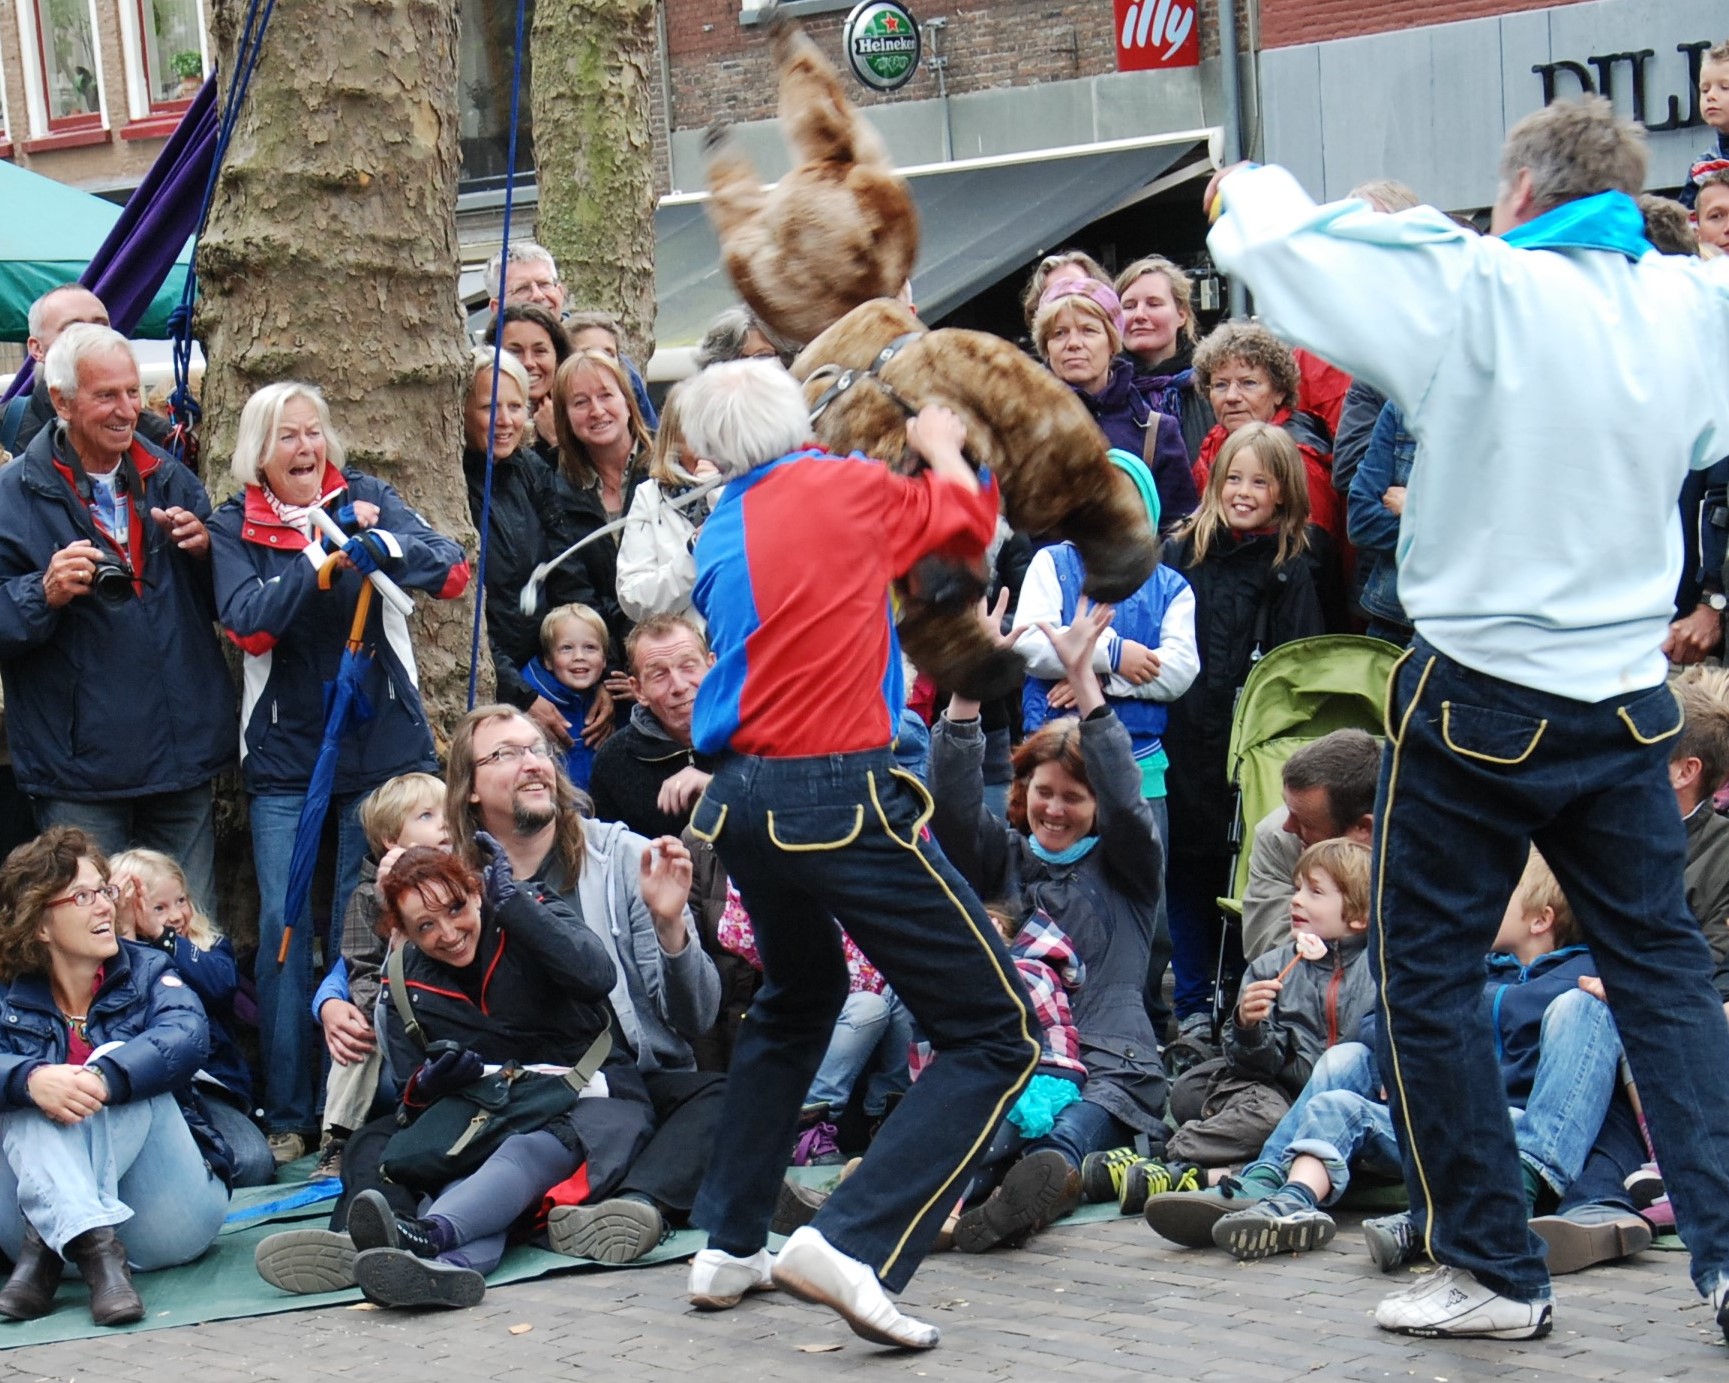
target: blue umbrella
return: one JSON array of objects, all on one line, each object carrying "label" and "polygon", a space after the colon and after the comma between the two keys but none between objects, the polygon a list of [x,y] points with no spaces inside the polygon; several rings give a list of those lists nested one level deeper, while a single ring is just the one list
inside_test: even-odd
[{"label": "blue umbrella", "polygon": [[[350,631],[334,680],[325,686],[325,727],[319,751],[307,786],[290,861],[282,937],[277,958],[278,966],[286,965],[293,928],[310,895],[312,879],[344,734],[370,717],[373,709],[359,688],[373,655],[362,645],[374,587],[363,580]],[[320,584],[328,589],[336,559],[334,554],[320,575]]]}]

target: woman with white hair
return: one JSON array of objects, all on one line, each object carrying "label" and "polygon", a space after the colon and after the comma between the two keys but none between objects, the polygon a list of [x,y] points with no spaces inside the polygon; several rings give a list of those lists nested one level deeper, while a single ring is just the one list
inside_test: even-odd
[{"label": "woman with white hair", "polygon": [[[308,383],[282,382],[259,389],[243,409],[230,470],[243,489],[213,513],[210,524],[219,623],[245,654],[240,746],[260,895],[259,993],[265,1124],[278,1163],[302,1156],[315,1119],[317,1027],[311,1021],[310,907],[292,920],[284,916],[289,867],[298,821],[325,728],[325,687],[334,680],[367,574],[379,569],[403,587],[451,600],[464,593],[470,572],[460,545],[428,526],[388,484],[343,465],[345,453],[320,391]],[[405,619],[388,602],[374,600],[363,640],[372,655],[360,687],[372,714],[343,736],[331,793],[332,814],[339,823],[333,915],[341,917],[367,847],[353,810],[361,798],[389,778],[408,771],[438,771]],[[333,552],[312,525],[309,514],[321,508],[352,537]],[[293,940],[285,966],[274,963],[285,925],[291,923]]]}]

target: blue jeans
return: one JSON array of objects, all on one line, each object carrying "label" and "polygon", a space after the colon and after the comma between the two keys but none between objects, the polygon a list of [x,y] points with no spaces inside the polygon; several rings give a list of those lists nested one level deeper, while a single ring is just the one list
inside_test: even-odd
[{"label": "blue jeans", "polygon": [[26,1218],[50,1248],[63,1256],[64,1245],[91,1229],[119,1225],[130,1265],[144,1271],[185,1263],[200,1255],[215,1240],[228,1206],[228,1191],[209,1170],[172,1094],[164,1093],[145,1101],[109,1106],[71,1126],[60,1125],[31,1107],[0,1114],[0,1245],[13,1260],[19,1255]]},{"label": "blue jeans", "polygon": [[883,1114],[890,1094],[904,1092],[908,1086],[908,1050],[912,1032],[911,1017],[895,999],[891,990],[880,994],[862,991],[849,994],[839,1015],[822,1062],[806,1096],[805,1105],[827,1104],[837,1118],[848,1104],[861,1077],[869,1075],[863,1103],[864,1113],[873,1116]]},{"label": "blue jeans", "polygon": [[[309,1015],[312,992],[312,927],[310,901],[294,922],[287,964],[279,966],[276,961],[283,930],[290,861],[304,797],[297,795],[257,795],[250,799],[251,829],[260,899],[259,950],[256,965],[261,1051],[264,1073],[262,1104],[266,1129],[272,1133],[305,1131],[315,1129],[321,1043],[320,1030]],[[333,797],[328,811],[339,820],[335,886],[331,914],[338,928],[368,847],[355,815],[360,795]]]},{"label": "blue jeans", "polygon": [[210,1122],[228,1145],[234,1161],[233,1185],[238,1189],[272,1184],[275,1180],[277,1167],[265,1136],[238,1102],[213,1092],[209,1087],[200,1087],[200,1093]]},{"label": "blue jeans", "polygon": [[[1382,1084],[1372,1050],[1363,1043],[1342,1042],[1326,1050],[1316,1062],[1302,1091],[1264,1144],[1259,1157],[1243,1171],[1258,1168],[1285,1177],[1293,1158],[1286,1153],[1294,1142],[1319,1136],[1308,1120],[1311,1106],[1324,1095],[1335,1093],[1357,1097],[1367,1102],[1378,1103],[1378,1093]],[[1395,1158],[1394,1175],[1398,1171]]]},{"label": "blue jeans", "polygon": [[927,1251],[1000,1123],[1039,1061],[1038,1021],[1004,946],[966,882],[922,831],[931,813],[929,795],[882,750],[784,760],[735,755],[722,762],[692,816],[692,830],[718,847],[754,924],[765,979],[739,1029],[714,1151],[691,1218],[709,1231],[711,1246],[744,1257],[763,1247],[802,1105],[848,994],[838,922],[878,968],[938,1054],[884,1124],[858,1171],[839,1186],[815,1217],[814,1226],[839,1251],[870,1266],[889,1290],[902,1289]]},{"label": "blue jeans", "polygon": [[191,897],[207,915],[215,915],[214,860],[214,809],[212,785],[208,783],[179,792],[101,801],[37,798],[34,803],[39,830],[55,826],[77,827],[89,833],[109,857],[134,846],[155,849],[174,858],[185,872]]},{"label": "blue jeans", "polygon": [[1003,1165],[1040,1150],[1053,1149],[1059,1152],[1071,1166],[1079,1169],[1086,1154],[1131,1145],[1135,1132],[1102,1107],[1088,1102],[1084,1098],[1067,1105],[1058,1112],[1051,1131],[1037,1139],[1028,1141],[1012,1121],[1005,1120],[995,1134],[968,1193],[969,1200],[981,1189],[990,1187],[1003,1180],[997,1170],[1008,1171]]},{"label": "blue jeans", "polygon": [[1521,1160],[1534,1168],[1557,1196],[1564,1196],[1583,1168],[1597,1136],[1617,1084],[1622,1047],[1608,1006],[1578,988],[1552,1000],[1542,1016],[1538,1070],[1523,1111],[1514,1112],[1515,1137]]},{"label": "blue jeans", "polygon": [[1598,966],[1662,1161],[1696,1285],[1706,1292],[1729,1273],[1729,1029],[1712,985],[1710,950],[1683,897],[1684,831],[1665,766],[1683,715],[1664,685],[1592,704],[1524,688],[1458,665],[1419,637],[1395,671],[1388,693],[1388,737],[1377,798],[1370,951],[1380,989],[1379,1062],[1389,1090],[1413,1210],[1426,1221],[1425,1247],[1436,1261],[1469,1270],[1494,1291],[1529,1302],[1549,1293],[1541,1242],[1527,1228],[1513,1128],[1496,1066],[1493,1032],[1481,1005],[1482,963],[1533,842],[1542,851],[1568,897]]}]

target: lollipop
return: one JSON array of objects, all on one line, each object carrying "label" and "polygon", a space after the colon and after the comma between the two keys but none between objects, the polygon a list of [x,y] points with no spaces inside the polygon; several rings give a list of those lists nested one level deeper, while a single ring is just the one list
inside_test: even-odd
[{"label": "lollipop", "polygon": [[1291,972],[1300,960],[1321,960],[1327,955],[1327,945],[1325,941],[1314,934],[1306,931],[1298,931],[1293,938],[1297,953],[1275,978],[1277,982],[1282,982]]}]

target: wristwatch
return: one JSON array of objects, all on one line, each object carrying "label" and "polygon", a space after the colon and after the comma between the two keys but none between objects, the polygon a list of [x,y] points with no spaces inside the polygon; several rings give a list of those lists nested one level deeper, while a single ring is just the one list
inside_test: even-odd
[{"label": "wristwatch", "polygon": [[1729,608],[1729,597],[1722,591],[1703,592],[1700,601],[1714,612],[1720,614]]}]

